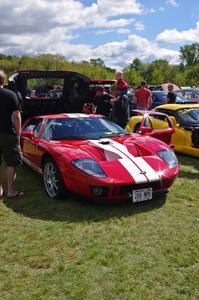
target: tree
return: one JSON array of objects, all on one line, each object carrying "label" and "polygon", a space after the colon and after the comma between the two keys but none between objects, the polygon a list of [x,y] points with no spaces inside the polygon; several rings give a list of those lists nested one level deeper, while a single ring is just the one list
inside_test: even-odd
[{"label": "tree", "polygon": [[95,59],[90,59],[90,64],[93,66],[98,66],[105,67],[105,64],[103,60],[99,58]]},{"label": "tree", "polygon": [[144,78],[140,75],[141,74],[134,69],[128,68],[127,68],[124,70],[124,74],[125,80],[126,78],[130,86],[136,87],[140,85],[140,84],[143,79]]},{"label": "tree", "polygon": [[62,70],[63,65],[65,61],[66,61],[64,56],[63,55],[55,54],[41,54],[37,56],[35,56],[35,60],[40,64],[40,68],[41,68],[48,71],[51,70]]},{"label": "tree", "polygon": [[182,47],[180,47],[180,58],[182,61],[183,65],[187,66],[191,66],[195,65],[199,63],[199,43],[194,43],[190,45],[186,45]]},{"label": "tree", "polygon": [[190,86],[194,86],[198,87],[199,85],[199,64],[198,64],[196,65],[195,65],[191,67],[187,68],[187,70],[185,72],[185,78],[186,84]]},{"label": "tree", "polygon": [[138,72],[140,72],[142,69],[143,64],[141,60],[139,58],[135,58],[132,63],[131,63],[129,67],[130,69],[134,69]]}]

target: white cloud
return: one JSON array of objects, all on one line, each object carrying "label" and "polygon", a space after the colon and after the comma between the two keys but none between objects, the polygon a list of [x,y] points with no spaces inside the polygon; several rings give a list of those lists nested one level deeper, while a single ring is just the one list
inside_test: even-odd
[{"label": "white cloud", "polygon": [[[137,30],[143,30],[145,25],[140,21],[135,22],[133,18],[135,14],[140,15],[144,10],[138,0],[98,0],[90,6],[84,6],[84,1],[72,0],[15,0],[14,6],[12,0],[0,0],[0,51],[4,53],[15,54],[21,54],[25,53],[29,54],[50,53],[54,54],[58,53],[62,54],[69,60],[81,61],[99,57],[105,61],[106,65],[118,68],[122,67],[130,63],[136,56],[145,61],[149,61],[160,58],[167,59],[172,63],[178,61],[178,51],[170,50],[164,48],[160,48],[157,43],[148,40],[138,35],[132,35],[120,42],[116,41],[100,45],[95,47],[89,44],[73,44],[71,40],[77,37],[76,32],[77,29],[89,29],[96,30],[96,34],[101,34],[111,32],[115,32],[121,34],[130,34],[128,27],[133,21]],[[128,18],[123,17],[128,13]]]},{"label": "white cloud", "polygon": [[97,56],[103,59],[107,65],[115,68],[119,68],[131,63],[134,58],[138,57],[144,61],[151,61],[155,59],[167,59],[171,63],[179,63],[179,52],[174,50],[169,50],[165,48],[159,48],[157,44],[149,41],[145,38],[132,34],[134,35],[130,35],[128,39],[120,42],[115,42],[107,43],[96,48],[91,51],[92,55],[96,58]]},{"label": "white cloud", "polygon": [[100,27],[113,28],[117,28],[126,27],[126,26],[131,24],[133,21],[133,19],[126,19],[122,18],[114,20],[107,21],[106,19],[100,18],[99,19],[95,21],[95,26],[93,27]]},{"label": "white cloud", "polygon": [[157,8],[153,8],[145,9],[145,13],[156,13],[165,11],[165,8],[162,6],[161,6]]},{"label": "white cloud", "polygon": [[[140,4],[138,0],[121,0],[123,1],[117,0],[111,0],[113,1],[107,0],[97,0],[97,4],[96,5],[100,14],[100,15],[111,16],[115,16],[127,14],[141,14],[143,10],[143,8],[141,4]],[[95,6],[95,4],[92,5]]]},{"label": "white cloud", "polygon": [[127,28],[121,28],[117,29],[111,29],[103,30],[99,30],[94,33],[97,35],[103,35],[108,33],[112,33],[125,34],[129,34],[130,32],[131,31]]},{"label": "white cloud", "polygon": [[160,33],[156,38],[157,42],[172,43],[191,42],[198,42],[199,38],[199,20],[196,24],[196,28],[183,31],[181,31],[181,32],[176,29],[167,29]]},{"label": "white cloud", "polygon": [[[0,32],[8,33],[12,33],[14,32],[19,34],[24,31],[28,33],[45,31],[55,27],[65,26],[68,30],[81,27],[83,28],[88,26],[97,27],[124,27],[133,21],[129,18],[125,18],[116,19],[116,17],[129,13],[127,15],[140,14],[143,9],[138,0],[125,0],[121,1],[115,0],[111,1],[107,0],[97,0],[97,2],[89,6],[85,6],[82,2],[75,0],[16,0],[13,6],[13,1],[9,0],[6,1],[0,0],[0,17],[1,23]],[[110,19],[114,17],[115,19]]]},{"label": "white cloud", "polygon": [[169,4],[173,6],[177,7],[180,5],[175,1],[177,0],[167,0],[167,4]]},{"label": "white cloud", "polygon": [[135,24],[135,26],[136,30],[141,31],[145,29],[143,28],[145,28],[143,23],[141,21],[137,21]]}]

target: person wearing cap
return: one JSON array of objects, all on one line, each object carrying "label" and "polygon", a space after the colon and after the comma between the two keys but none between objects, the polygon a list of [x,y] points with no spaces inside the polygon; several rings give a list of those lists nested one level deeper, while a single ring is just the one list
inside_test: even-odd
[{"label": "person wearing cap", "polygon": [[134,95],[134,99],[137,105],[137,109],[141,110],[145,110],[149,109],[149,107],[151,103],[152,99],[152,95],[150,90],[147,88],[145,80],[141,82],[141,87],[136,90]]},{"label": "person wearing cap", "polygon": [[4,72],[0,69],[0,198],[2,198],[4,194],[2,183],[2,172],[1,165],[3,158],[7,166],[7,198],[11,199],[20,197],[24,195],[24,193],[16,190],[14,185],[16,177],[16,168],[22,164],[22,155],[20,147],[21,118],[20,105],[17,96],[14,92],[7,89],[3,87],[6,76]]},{"label": "person wearing cap", "polygon": [[112,96],[107,93],[104,92],[104,87],[102,86],[98,86],[96,90],[96,94],[93,102],[96,108],[96,110],[95,108],[96,114],[104,115],[104,116],[108,117],[110,116],[110,112],[112,107],[111,102]]}]

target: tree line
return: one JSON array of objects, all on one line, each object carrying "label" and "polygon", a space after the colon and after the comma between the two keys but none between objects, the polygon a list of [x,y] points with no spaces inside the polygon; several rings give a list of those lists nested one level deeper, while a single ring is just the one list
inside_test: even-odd
[{"label": "tree line", "polygon": [[[178,65],[170,65],[168,61],[161,59],[155,60],[149,63],[142,62],[139,58],[135,58],[132,63],[124,68],[124,75],[131,86],[138,86],[143,79],[150,85],[158,85],[168,81],[176,84],[179,86],[195,86],[199,87],[199,43],[195,43],[193,44],[180,47],[180,59],[181,63]],[[63,55],[55,54],[41,54],[34,56],[26,55],[16,56],[0,54],[0,69],[3,69],[9,76],[18,70],[59,70],[63,71],[65,70],[78,72],[90,78],[105,78],[115,79],[115,70],[106,66],[101,58],[99,58],[88,61],[76,62],[69,62]]]}]

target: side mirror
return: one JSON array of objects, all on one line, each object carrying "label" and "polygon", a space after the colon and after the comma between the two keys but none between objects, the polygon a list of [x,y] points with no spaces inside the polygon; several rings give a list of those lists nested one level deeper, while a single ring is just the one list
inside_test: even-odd
[{"label": "side mirror", "polygon": [[28,137],[26,138],[32,139],[34,136],[34,132],[32,131],[22,131],[21,136],[24,137]]},{"label": "side mirror", "polygon": [[154,130],[150,127],[142,127],[139,129],[139,133],[145,135],[143,134],[150,133]]}]

